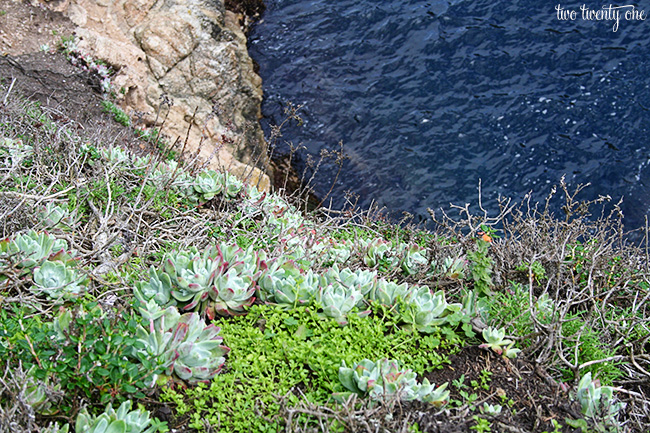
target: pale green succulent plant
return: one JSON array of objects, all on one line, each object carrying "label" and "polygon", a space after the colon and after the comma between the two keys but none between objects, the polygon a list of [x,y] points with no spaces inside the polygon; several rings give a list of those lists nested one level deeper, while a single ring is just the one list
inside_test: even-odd
[{"label": "pale green succulent plant", "polygon": [[482,331],[482,335],[486,343],[479,345],[480,348],[492,349],[495,352],[508,358],[515,358],[520,351],[520,349],[514,348],[514,341],[505,338],[505,328],[498,329],[490,327],[488,327]]},{"label": "pale green succulent plant", "polygon": [[5,137],[0,137],[0,158],[4,159],[4,165],[9,166],[18,166],[24,160],[33,154],[33,147],[29,145],[24,144],[22,139],[13,139]]},{"label": "pale green succulent plant", "polygon": [[428,264],[428,260],[426,257],[426,249],[418,246],[419,245],[411,245],[401,244],[400,249],[401,259],[400,264],[403,271],[408,274],[411,275],[415,274],[425,269]]},{"label": "pale green succulent plant", "polygon": [[466,260],[462,258],[457,258],[447,257],[443,262],[440,272],[444,277],[452,279],[463,279],[465,275],[466,265]]},{"label": "pale green succulent plant", "polygon": [[[210,257],[210,251],[206,251],[202,255],[196,248],[192,247],[186,251],[177,251],[169,254],[165,257],[164,264],[165,273],[168,275],[173,287],[171,295],[178,304],[183,306],[184,310],[194,310],[202,308],[204,303],[208,298],[208,294],[217,275],[223,272],[224,265],[220,259]],[[163,289],[167,279],[163,282]]]},{"label": "pale green succulent plant", "polygon": [[375,362],[365,359],[350,368],[347,367],[344,360],[339,370],[339,378],[344,387],[350,391],[334,394],[334,398],[339,401],[346,401],[353,393],[363,398],[367,397],[376,400],[384,399],[391,396],[406,401],[418,400],[442,407],[448,400],[450,391],[446,391],[447,384],[436,387],[425,378],[421,384],[416,381],[416,373],[409,369],[404,370],[400,369],[398,361],[383,359]]},{"label": "pale green succulent plant", "polygon": [[[626,405],[621,402],[616,402],[613,392],[613,388],[608,386],[598,386],[597,381],[593,381],[590,371],[581,378],[579,383],[576,396],[581,406],[581,411],[585,416],[593,419],[604,428],[618,424],[617,419],[618,414]],[[611,431],[609,429],[601,431]]]},{"label": "pale green succulent plant", "polygon": [[384,279],[378,280],[374,289],[369,294],[368,298],[372,301],[391,307],[396,305],[398,302],[403,301],[407,298],[410,292],[408,283],[398,284],[394,282],[390,282]]},{"label": "pale green succulent plant", "polygon": [[167,254],[164,260],[164,270],[150,269],[150,281],[136,283],[135,295],[140,302],[145,303],[153,298],[161,306],[177,305],[186,311],[205,311],[211,319],[216,314],[241,314],[253,301],[254,283],[266,266],[264,253],[259,254],[251,247],[244,251],[235,244],[223,243],[199,252],[194,246],[184,251],[177,251]]},{"label": "pale green succulent plant", "polygon": [[78,414],[75,425],[75,433],[154,433],[160,431],[163,426],[166,428],[166,423],[162,423],[155,419],[150,419],[148,411],[138,409],[131,410],[132,404],[129,399],[121,404],[119,408],[115,411],[110,404],[103,413],[97,416],[89,415],[86,408],[82,409]]},{"label": "pale green succulent plant", "polygon": [[44,228],[49,229],[57,228],[65,231],[72,229],[76,224],[74,214],[70,212],[66,206],[61,207],[53,202],[48,202],[46,206],[42,208],[38,215],[39,220]]},{"label": "pale green succulent plant", "polygon": [[461,304],[449,304],[446,302],[444,292],[440,290],[433,294],[427,286],[412,287],[409,294],[400,308],[400,315],[405,322],[413,326],[420,332],[431,333],[438,327],[447,322],[446,316],[450,313],[461,310]]},{"label": "pale green succulent plant", "polygon": [[492,416],[496,416],[500,414],[502,411],[502,406],[497,404],[492,405],[486,402],[480,408],[481,413]]},{"label": "pale green succulent plant", "polygon": [[122,163],[126,161],[130,161],[131,159],[128,151],[122,148],[115,146],[109,147],[102,147],[100,150],[101,155],[110,162],[115,163]]},{"label": "pale green succulent plant", "polygon": [[207,381],[213,378],[221,369],[225,361],[225,355],[231,350],[222,344],[223,338],[218,335],[221,329],[213,325],[206,326],[197,313],[186,313],[178,318],[172,345],[177,341],[181,341],[175,348],[178,355],[174,362],[174,372],[179,378],[189,381]]},{"label": "pale green succulent plant", "polygon": [[193,186],[195,191],[202,200],[206,201],[210,200],[219,194],[224,190],[224,175],[213,170],[204,170],[196,178]]},{"label": "pale green succulent plant", "polygon": [[373,268],[378,265],[380,260],[384,258],[390,251],[389,244],[385,241],[381,239],[377,238],[372,240],[360,240],[360,245],[362,249],[363,253],[363,261],[366,266]]},{"label": "pale green succulent plant", "polygon": [[339,370],[339,379],[343,386],[350,392],[338,393],[333,396],[338,400],[346,399],[353,393],[361,397],[365,397],[369,395],[374,388],[381,379],[381,371],[374,362],[367,359],[365,359],[357,363],[355,363],[352,368],[348,368],[344,360]]},{"label": "pale green succulent plant", "polygon": [[322,287],[326,287],[327,285],[337,283],[348,288],[354,288],[359,291],[364,295],[368,294],[373,289],[376,282],[377,271],[358,270],[353,272],[348,268],[344,268],[339,271],[338,265],[334,264],[327,272],[320,277],[320,283]]},{"label": "pale green succulent plant", "polygon": [[245,250],[241,248],[235,243],[232,244],[224,243],[215,246],[210,250],[210,254],[214,257],[218,257],[223,264],[223,269],[236,269],[239,274],[249,274],[257,279],[263,269],[266,269],[265,258],[265,253],[262,251],[256,252],[252,244]]},{"label": "pale green succulent plant", "polygon": [[[319,288],[319,278],[311,270],[303,271],[292,261],[283,262],[279,261],[274,263],[271,270],[266,272],[263,277],[259,280],[259,284],[265,287],[259,290],[264,292],[265,300],[287,307],[294,307],[298,305],[304,305],[308,304],[315,299]],[[276,263],[280,263],[280,266],[275,266]]]},{"label": "pale green succulent plant", "polygon": [[6,239],[0,242],[0,257],[6,257],[15,256],[15,260],[18,260],[17,266],[21,268],[32,268],[42,263],[48,259],[62,259],[67,248],[67,244],[64,240],[58,239],[47,233],[38,233],[32,230],[27,233],[16,235],[13,240]]},{"label": "pale green succulent plant", "polygon": [[251,275],[246,274],[240,275],[235,268],[231,268],[225,273],[215,278],[214,283],[209,292],[210,302],[206,310],[208,317],[212,319],[217,314],[225,316],[246,314],[246,309],[255,301],[255,282]]},{"label": "pale green succulent plant", "polygon": [[362,293],[362,295],[366,296],[372,291],[373,291],[377,282],[377,270],[371,270],[373,271],[358,269],[353,274],[355,278],[352,284],[355,287]]},{"label": "pale green succulent plant", "polygon": [[282,198],[274,194],[269,194],[264,199],[261,205],[267,219],[265,225],[270,235],[277,235],[282,233],[286,233],[291,229],[298,229],[304,225],[305,221],[301,213],[291,206]]},{"label": "pale green succulent plant", "polygon": [[82,294],[85,290],[85,286],[87,279],[84,275],[79,276],[75,270],[69,267],[65,263],[58,261],[46,261],[39,267],[34,269],[33,280],[36,290],[44,293],[54,299],[64,298],[67,299],[72,299]]},{"label": "pale green succulent plant", "polygon": [[259,299],[265,302],[275,302],[274,296],[278,282],[278,281],[283,280],[291,274],[290,268],[295,267],[295,263],[291,261],[287,260],[283,257],[278,257],[268,262],[266,268],[258,279],[257,284],[257,295]]},{"label": "pale green succulent plant", "polygon": [[146,282],[137,282],[134,291],[136,298],[143,304],[152,299],[160,306],[176,305],[176,300],[172,296],[172,291],[174,287],[169,276],[166,272],[157,270],[151,265],[149,272],[150,279]]},{"label": "pale green succulent plant", "polygon": [[243,189],[244,185],[237,177],[226,172],[223,174],[224,178],[224,182],[223,191],[224,195],[227,199],[231,199],[236,197]]},{"label": "pale green succulent plant", "polygon": [[352,245],[344,240],[337,241],[330,238],[321,238],[314,241],[311,247],[311,253],[318,258],[321,263],[345,263],[351,257],[352,251]]},{"label": "pale green succulent plant", "polygon": [[174,306],[162,310],[151,300],[147,305],[140,307],[140,312],[147,323],[148,329],[140,325],[137,330],[136,336],[142,349],[134,349],[134,355],[138,358],[156,359],[159,366],[165,370],[167,376],[174,374],[181,379],[191,382],[206,381],[214,377],[221,369],[230,348],[222,345],[223,338],[219,334],[220,328],[213,325],[206,326],[203,321],[197,313],[186,313],[181,315]]},{"label": "pale green succulent plant", "polygon": [[73,317],[71,310],[66,308],[59,312],[59,313],[54,319],[51,325],[53,330],[56,332],[59,339],[65,339],[65,333],[69,331],[69,327]]},{"label": "pale green succulent plant", "polygon": [[[347,324],[347,315],[351,313],[353,309],[363,301],[363,296],[360,291],[353,287],[346,287],[338,283],[333,283],[319,290],[317,299],[323,311],[323,315],[334,319],[342,326]],[[357,313],[360,317],[367,316],[371,310],[368,310]]]},{"label": "pale green succulent plant", "polygon": [[489,305],[485,297],[479,296],[478,292],[473,290],[469,290],[463,295],[462,300],[462,313],[467,316],[472,317],[483,317],[488,314],[489,309]]},{"label": "pale green succulent plant", "polygon": [[26,374],[26,380],[24,396],[25,401],[33,408],[36,413],[43,415],[53,415],[59,409],[54,405],[58,403],[57,398],[60,398],[63,394],[59,383],[51,383],[50,376],[46,376],[45,380],[40,380],[35,377],[35,367],[32,367]]}]

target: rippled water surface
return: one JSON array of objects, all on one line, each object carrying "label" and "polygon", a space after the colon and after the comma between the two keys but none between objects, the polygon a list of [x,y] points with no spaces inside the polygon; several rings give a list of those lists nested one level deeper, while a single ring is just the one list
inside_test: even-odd
[{"label": "rippled water surface", "polygon": [[[557,21],[554,2],[538,0],[523,1],[481,0],[394,1],[360,0],[268,0],[264,20],[255,27],[250,38],[250,54],[259,63],[266,98],[263,108],[266,126],[282,122],[285,103],[303,104],[304,126],[284,127],[282,140],[303,144],[311,155],[318,155],[321,149],[336,149],[340,139],[350,157],[333,191],[335,205],[342,205],[345,190],[359,194],[362,206],[374,202],[396,212],[403,210],[426,217],[426,209],[477,201],[477,185],[481,178],[485,205],[495,209],[498,194],[518,198],[532,190],[535,199],[542,199],[564,173],[569,184],[592,182],[583,199],[602,194],[623,198],[627,227],[641,226],[650,206],[650,20],[632,22],[621,18],[617,33],[612,30],[613,22],[582,21],[578,3],[561,3],[564,8],[578,10],[577,21]],[[319,194],[328,192],[337,167],[329,163],[318,171]],[[650,14],[650,0],[633,4]],[[585,3],[599,9],[604,3]]]}]

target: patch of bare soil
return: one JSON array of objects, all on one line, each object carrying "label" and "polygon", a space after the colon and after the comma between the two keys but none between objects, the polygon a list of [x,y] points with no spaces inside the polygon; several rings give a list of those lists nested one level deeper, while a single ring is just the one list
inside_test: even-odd
[{"label": "patch of bare soil", "polygon": [[[472,432],[471,427],[478,423],[472,416],[477,415],[488,419],[494,427],[503,432],[532,432],[555,431],[551,420],[555,420],[564,425],[565,418],[581,418],[580,409],[577,403],[571,402],[567,393],[563,392],[557,384],[551,383],[536,370],[534,366],[528,362],[517,359],[506,359],[490,351],[473,346],[464,348],[459,354],[450,356],[450,365],[426,375],[430,382],[437,384],[448,382],[452,401],[456,400],[464,404],[468,402],[465,396],[475,394],[476,398],[472,404],[466,406],[463,421],[441,422],[440,417],[434,417],[428,410],[418,423],[422,431],[450,432]],[[485,403],[502,406],[501,414],[494,416],[482,415],[480,409]]]},{"label": "patch of bare soil", "polygon": [[[0,0],[0,82],[7,92],[15,92],[30,100],[39,102],[44,109],[48,110],[56,121],[62,122],[79,130],[89,130],[97,141],[106,140],[137,152],[153,151],[152,146],[137,139],[131,128],[127,128],[114,121],[111,115],[104,112],[101,107],[102,95],[99,76],[72,65],[63,55],[54,51],[63,37],[72,35],[75,25],[61,13],[47,8],[36,2],[8,0]],[[43,45],[49,46],[49,51],[41,50]],[[55,0],[48,6],[56,6]]]},{"label": "patch of bare soil", "polygon": [[55,48],[63,36],[68,36],[73,33],[75,26],[63,13],[52,11],[36,1],[33,6],[29,1],[17,0],[0,0],[0,55],[17,55],[39,51],[42,45],[47,45],[51,48]]},{"label": "patch of bare soil", "polygon": [[[107,141],[132,150],[138,153],[154,151],[153,145],[138,140],[131,128],[127,128],[115,122],[111,116],[102,110],[101,103],[103,97],[100,89],[99,78],[93,74],[71,65],[62,53],[36,52],[15,57],[11,56],[0,57],[0,82],[7,92],[17,92],[27,99],[39,102],[43,108],[49,111],[55,120],[67,124],[81,132],[85,130],[91,131],[94,141]],[[96,137],[99,132],[102,137]]]}]

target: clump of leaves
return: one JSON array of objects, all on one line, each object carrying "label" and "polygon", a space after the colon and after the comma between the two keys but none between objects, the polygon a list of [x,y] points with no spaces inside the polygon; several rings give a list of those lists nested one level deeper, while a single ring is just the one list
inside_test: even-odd
[{"label": "clump of leaves", "polygon": [[102,109],[103,111],[112,115],[115,121],[121,124],[126,127],[130,127],[131,123],[130,117],[119,107],[112,102],[108,100],[103,100],[101,103]]},{"label": "clump of leaves", "polygon": [[482,239],[478,239],[475,246],[475,250],[468,252],[467,257],[470,264],[470,271],[475,290],[484,295],[491,295],[492,291],[491,288],[493,284],[491,276],[492,272],[493,260],[488,256],[489,242]]},{"label": "clump of leaves", "polygon": [[104,403],[118,396],[131,394],[140,397],[145,397],[143,391],[154,376],[163,371],[153,360],[146,358],[139,359],[129,355],[137,343],[136,335],[137,321],[129,313],[105,310],[95,303],[87,303],[72,307],[64,307],[53,322],[44,322],[37,316],[25,319],[26,312],[17,306],[10,315],[6,310],[0,311],[0,335],[4,344],[0,345],[0,357],[14,362],[20,362],[28,368],[33,368],[34,379],[45,380],[49,377],[54,377],[66,384],[68,390],[59,408],[63,410],[69,409],[78,397],[97,399]]},{"label": "clump of leaves", "polygon": [[498,354],[508,358],[515,358],[520,351],[520,349],[514,348],[514,341],[505,338],[505,329],[497,329],[490,327],[488,327],[481,332],[486,343],[480,345],[479,347],[493,350]]},{"label": "clump of leaves", "polygon": [[425,378],[421,384],[416,381],[416,373],[409,369],[401,369],[398,362],[394,360],[383,359],[376,362],[365,359],[360,362],[354,363],[352,367],[347,367],[344,360],[339,370],[339,378],[344,387],[350,391],[339,393],[335,393],[334,397],[339,401],[346,401],[352,394],[377,400],[392,396],[408,401],[415,400],[426,402],[438,406],[443,406],[448,400],[450,392],[446,390],[447,382],[437,388]]},{"label": "clump of leaves", "polygon": [[165,392],[165,398],[176,402],[178,414],[190,414],[192,427],[204,431],[211,425],[230,431],[276,431],[282,421],[265,422],[259,413],[270,419],[281,409],[275,395],[287,395],[293,405],[300,399],[289,391],[299,388],[309,401],[325,404],[329,401],[333,392],[342,391],[338,373],[342,360],[351,365],[358,359],[380,359],[388,357],[410,365],[415,373],[421,374],[443,364],[446,359],[442,353],[458,347],[459,340],[447,339],[439,332],[423,336],[395,326],[378,314],[363,318],[353,314],[348,316],[348,325],[342,328],[333,320],[323,320],[313,308],[299,306],[289,311],[275,305],[253,305],[247,315],[216,319],[215,324],[222,328],[221,334],[231,348],[228,359],[228,370],[214,377],[209,385],[200,384],[192,389]]},{"label": "clump of leaves", "polygon": [[162,423],[156,419],[150,419],[148,411],[139,409],[131,410],[132,402],[129,400],[122,402],[116,412],[109,403],[104,412],[97,416],[90,415],[85,407],[78,415],[75,424],[75,433],[149,433],[164,432],[168,431],[166,423]]}]

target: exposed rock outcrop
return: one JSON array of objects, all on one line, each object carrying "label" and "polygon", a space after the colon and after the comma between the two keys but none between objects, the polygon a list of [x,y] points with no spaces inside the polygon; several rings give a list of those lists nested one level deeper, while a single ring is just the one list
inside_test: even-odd
[{"label": "exposed rock outcrop", "polygon": [[[122,104],[126,109],[144,113],[147,122],[152,125],[161,106],[159,119],[166,118],[163,132],[173,137],[185,138],[191,121],[187,151],[200,151],[200,156],[211,161],[211,165],[225,167],[242,177],[246,175],[266,189],[270,183],[269,178],[263,171],[269,170],[263,133],[259,124],[262,95],[261,80],[253,69],[253,63],[247,52],[245,36],[239,25],[239,18],[233,13],[226,10],[221,0],[43,0],[46,7],[61,11],[77,26],[75,30],[81,49],[111,65],[117,72],[113,80]],[[161,103],[164,95],[174,103],[171,107]]]}]

